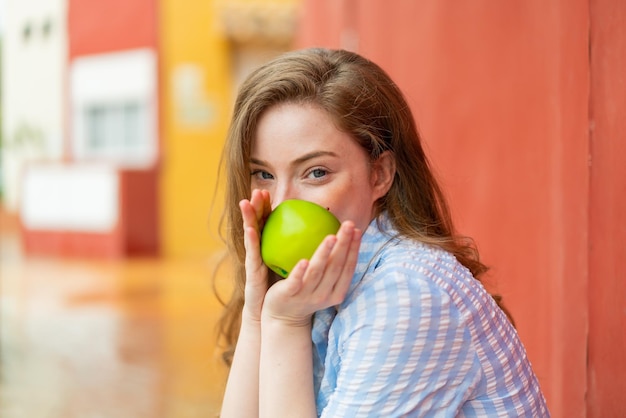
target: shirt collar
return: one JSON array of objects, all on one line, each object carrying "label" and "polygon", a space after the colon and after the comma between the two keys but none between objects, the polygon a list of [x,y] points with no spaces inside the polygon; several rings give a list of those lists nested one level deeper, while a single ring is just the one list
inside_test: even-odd
[{"label": "shirt collar", "polygon": [[349,295],[359,283],[368,271],[376,266],[375,261],[379,252],[385,245],[394,240],[398,234],[392,224],[387,213],[383,212],[377,217],[372,220],[362,236],[357,264],[348,293]]}]

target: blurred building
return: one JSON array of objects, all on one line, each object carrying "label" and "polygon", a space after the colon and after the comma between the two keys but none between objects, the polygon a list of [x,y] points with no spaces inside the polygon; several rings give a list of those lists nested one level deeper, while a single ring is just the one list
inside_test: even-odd
[{"label": "blurred building", "polygon": [[297,7],[296,0],[232,1],[115,0],[104,2],[93,0],[22,1],[7,0],[6,44],[4,54],[4,122],[3,172],[6,209],[20,214],[25,252],[39,254],[120,257],[134,255],[205,255],[221,247],[218,229],[220,209],[218,167],[234,93],[239,82],[252,67],[291,47],[294,36]]},{"label": "blurred building", "polygon": [[62,158],[64,145],[64,106],[66,94],[65,85],[67,40],[66,21],[66,2],[62,0],[30,0],[24,1],[4,0],[2,68],[2,133],[3,141],[2,154],[3,204],[9,211],[17,212],[19,199],[19,178],[21,174],[22,164],[25,160],[47,159],[58,160]]}]

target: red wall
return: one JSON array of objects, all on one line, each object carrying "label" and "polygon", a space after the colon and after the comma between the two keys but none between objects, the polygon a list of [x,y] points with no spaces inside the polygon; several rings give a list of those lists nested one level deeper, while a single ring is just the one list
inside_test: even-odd
[{"label": "red wall", "polygon": [[76,56],[145,47],[157,47],[157,0],[68,0],[68,11],[69,53],[70,59]]},{"label": "red wall", "polygon": [[110,231],[102,232],[97,232],[66,230],[46,230],[30,229],[20,222],[22,244],[26,254],[62,257],[73,257],[113,259],[134,256],[153,256],[159,254],[159,239],[157,225],[158,209],[154,203],[157,199],[157,176],[155,170],[119,170],[117,174],[119,183],[118,222]]},{"label": "red wall", "polygon": [[[625,226],[624,124],[616,125],[618,110],[624,110],[624,6],[617,6],[619,0],[591,1],[592,35],[597,36],[598,57],[589,66],[590,0],[495,2],[425,0],[412,2],[305,0],[299,46],[327,46],[354,49],[384,66],[405,92],[414,111],[432,159],[449,196],[460,231],[475,238],[485,262],[491,266],[491,285],[497,287],[514,316],[554,417],[581,417],[619,393],[626,393],[624,359],[615,356],[624,350],[624,266]],[[594,154],[607,154],[589,170],[589,100],[592,87],[595,106],[601,114],[596,122]],[[598,377],[596,398],[586,399],[594,375]],[[588,334],[592,359],[596,361],[597,371],[587,369]],[[621,343],[606,351],[609,338]],[[612,366],[619,366],[617,375],[611,375]],[[606,326],[612,332],[599,338]],[[605,86],[604,95],[594,90]],[[600,308],[609,297],[611,305]]]},{"label": "red wall", "polygon": [[590,120],[590,246],[589,295],[588,400],[588,417],[626,417],[626,357],[624,353],[626,344],[626,116],[626,2],[613,0],[592,0],[590,4],[591,73]]}]

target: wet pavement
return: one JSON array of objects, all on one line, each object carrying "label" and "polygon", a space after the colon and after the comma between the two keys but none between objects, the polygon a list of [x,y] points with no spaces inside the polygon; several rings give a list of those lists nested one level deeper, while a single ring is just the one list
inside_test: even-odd
[{"label": "wet pavement", "polygon": [[[15,224],[5,216],[1,220],[0,231],[0,417],[5,418],[185,418],[217,416],[226,372],[216,348],[215,324],[221,308],[214,294],[212,280],[215,258],[187,260],[135,259],[118,261],[53,259],[40,257],[23,257]],[[218,282],[220,293],[226,293],[227,285]]]}]

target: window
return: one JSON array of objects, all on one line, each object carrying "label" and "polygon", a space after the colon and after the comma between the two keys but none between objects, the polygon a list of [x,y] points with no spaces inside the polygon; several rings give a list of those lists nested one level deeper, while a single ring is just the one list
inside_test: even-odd
[{"label": "window", "polygon": [[79,57],[71,63],[70,71],[72,110],[72,149],[75,160],[103,161],[112,162],[120,166],[138,168],[151,167],[156,161],[158,152],[157,95],[156,56],[154,51],[149,49],[139,49]]},{"label": "window", "polygon": [[146,106],[137,101],[127,101],[125,102],[86,105],[84,111],[84,122],[85,156],[92,157],[119,158],[123,159],[127,157],[140,156],[143,151],[150,144],[146,128],[148,122],[147,117]]}]

